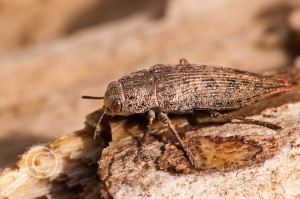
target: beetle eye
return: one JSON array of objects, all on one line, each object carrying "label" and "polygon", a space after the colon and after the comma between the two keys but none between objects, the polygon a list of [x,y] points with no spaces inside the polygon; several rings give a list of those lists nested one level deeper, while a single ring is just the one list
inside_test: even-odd
[{"label": "beetle eye", "polygon": [[121,112],[122,108],[122,103],[120,99],[115,99],[113,103],[113,109],[115,113],[117,113]]}]

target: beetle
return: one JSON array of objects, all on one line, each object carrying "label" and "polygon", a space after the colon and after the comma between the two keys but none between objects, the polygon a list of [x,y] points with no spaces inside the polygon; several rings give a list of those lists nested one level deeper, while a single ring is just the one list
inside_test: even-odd
[{"label": "beetle", "polygon": [[142,138],[141,145],[138,149],[136,157],[138,157],[140,150],[144,145],[150,132],[153,121],[157,115],[162,122],[166,124],[173,133],[191,164],[195,165],[191,151],[185,145],[172,123],[167,114],[169,113],[180,114],[188,113],[192,114],[196,111],[208,111],[212,117],[225,117],[231,119],[237,119],[250,122],[273,129],[280,129],[280,126],[266,122],[238,117],[230,117],[219,112],[224,111],[234,110],[257,102],[270,95],[291,90],[291,84],[287,81],[240,70],[216,66],[191,64],[185,59],[180,59],[179,64],[175,65],[165,65],[159,64],[147,69],[134,72],[110,83],[103,97],[83,96],[81,98],[90,99],[104,99],[104,111],[97,123],[94,135],[98,134],[100,130],[100,123],[104,115],[113,115],[127,116],[135,114],[147,114],[148,122],[147,129]]}]

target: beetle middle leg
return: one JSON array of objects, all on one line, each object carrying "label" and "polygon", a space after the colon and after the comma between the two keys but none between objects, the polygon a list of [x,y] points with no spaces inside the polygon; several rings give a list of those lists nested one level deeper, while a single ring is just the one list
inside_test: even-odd
[{"label": "beetle middle leg", "polygon": [[279,126],[278,125],[267,122],[259,121],[261,120],[248,119],[238,116],[230,116],[226,114],[223,114],[217,111],[209,111],[210,116],[213,117],[219,117],[225,118],[231,120],[235,119],[238,120],[248,123],[250,123],[266,127],[275,130],[279,130],[283,128]]},{"label": "beetle middle leg", "polygon": [[159,118],[163,123],[168,124],[169,129],[172,131],[175,136],[177,140],[181,146],[182,149],[192,166],[195,166],[195,163],[192,152],[190,151],[188,147],[186,147],[183,141],[180,137],[174,126],[171,122],[171,121],[165,113],[159,113]]},{"label": "beetle middle leg", "polygon": [[147,113],[148,124],[147,127],[146,131],[143,136],[141,141],[140,144],[137,149],[137,153],[136,156],[135,156],[133,161],[136,162],[138,160],[140,153],[144,146],[149,136],[150,130],[151,130],[151,126],[155,118],[155,112],[153,110],[149,110]]}]

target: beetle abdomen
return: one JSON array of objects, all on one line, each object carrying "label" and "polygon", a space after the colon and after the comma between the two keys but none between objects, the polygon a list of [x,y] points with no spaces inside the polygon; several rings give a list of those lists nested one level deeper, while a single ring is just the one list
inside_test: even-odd
[{"label": "beetle abdomen", "polygon": [[176,112],[196,110],[228,110],[237,109],[246,105],[252,104],[269,95],[291,89],[290,85],[284,81],[248,72],[233,69],[214,66],[200,65],[157,65],[149,69],[149,73],[154,76],[155,80],[157,101],[161,110],[165,112]]}]

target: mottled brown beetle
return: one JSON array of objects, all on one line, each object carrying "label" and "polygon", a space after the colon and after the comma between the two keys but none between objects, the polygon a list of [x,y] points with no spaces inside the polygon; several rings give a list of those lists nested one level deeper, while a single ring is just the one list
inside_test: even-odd
[{"label": "mottled brown beetle", "polygon": [[[277,125],[265,122],[237,117],[232,118],[224,114],[219,113],[219,111],[238,109],[242,107],[256,102],[270,95],[277,93],[291,90],[291,85],[286,81],[239,70],[214,66],[189,64],[185,59],[181,59],[179,65],[156,65],[148,69],[138,71],[123,77],[117,81],[114,81],[109,84],[104,97],[83,96],[83,98],[90,99],[104,99],[104,112],[97,124],[95,131],[95,135],[99,134],[100,122],[105,114],[115,116],[113,115],[129,116],[127,115],[147,113],[148,119],[148,124],[147,129],[142,139],[141,148],[146,141],[150,131],[151,125],[157,113],[162,122],[167,124],[169,128],[174,134],[192,165],[194,165],[193,157],[189,149],[185,145],[166,114],[171,113],[179,114],[186,113],[192,113],[197,110],[204,110],[209,111],[212,117],[225,117],[229,119],[238,119],[244,121],[250,122],[270,128],[277,129],[282,128]],[[138,157],[140,149],[139,147],[136,157]]]}]

